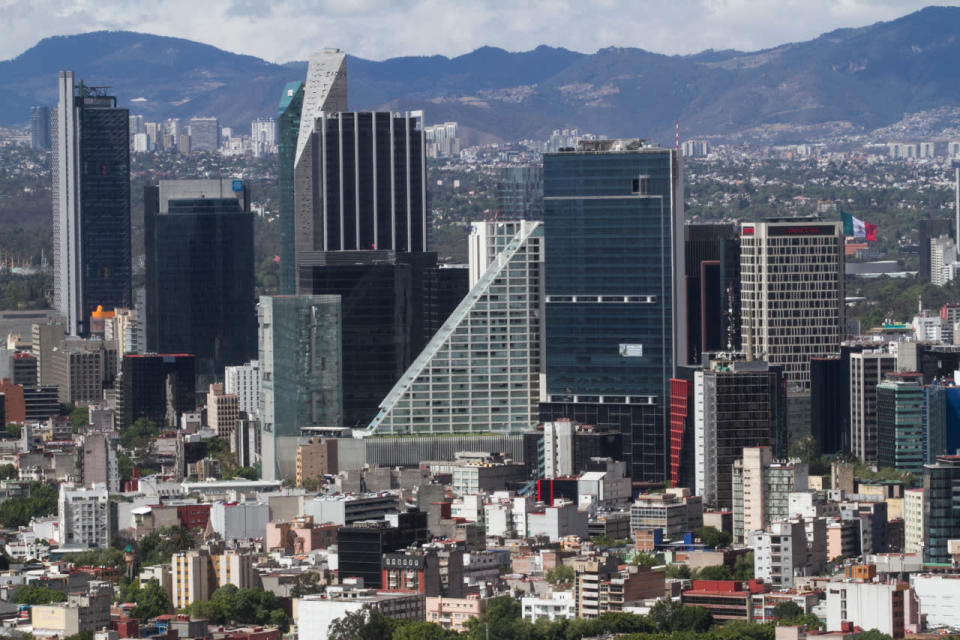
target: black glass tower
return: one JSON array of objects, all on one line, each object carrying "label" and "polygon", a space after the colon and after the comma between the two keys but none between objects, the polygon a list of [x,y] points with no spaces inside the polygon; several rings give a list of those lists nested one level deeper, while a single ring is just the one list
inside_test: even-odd
[{"label": "black glass tower", "polygon": [[304,85],[300,82],[292,82],[285,86],[277,109],[278,151],[279,164],[278,177],[280,193],[280,211],[279,216],[281,241],[280,252],[280,294],[291,295],[296,292],[295,237],[294,170],[304,93]]},{"label": "black glass tower", "polygon": [[688,224],[684,226],[685,248],[685,266],[688,320],[687,325],[687,364],[699,365],[703,353],[729,350],[738,351],[740,347],[740,326],[735,312],[739,307],[740,271],[739,230],[735,224]]},{"label": "black glass tower", "polygon": [[686,358],[683,220],[681,165],[677,152],[647,145],[638,140],[581,141],[577,149],[544,155],[544,211],[546,259],[546,401],[541,406],[542,421],[564,417],[622,432],[633,482],[663,483],[666,469],[665,410],[675,366]]},{"label": "black glass tower", "polygon": [[146,263],[147,348],[157,352],[195,354],[201,384],[223,376],[223,367],[242,364],[257,355],[257,325],[254,295],[253,250],[253,221],[249,206],[249,194],[242,180],[192,180],[188,181],[161,181],[159,185],[144,187],[144,220]]},{"label": "black glass tower", "polygon": [[66,319],[68,332],[72,335],[88,335],[90,314],[101,305],[106,309],[131,308],[131,249],[129,131],[129,112],[117,107],[117,98],[107,94],[109,87],[93,87],[80,83],[75,85],[72,71],[61,71],[59,75],[59,100],[55,122],[53,148],[54,280],[55,306]]}]

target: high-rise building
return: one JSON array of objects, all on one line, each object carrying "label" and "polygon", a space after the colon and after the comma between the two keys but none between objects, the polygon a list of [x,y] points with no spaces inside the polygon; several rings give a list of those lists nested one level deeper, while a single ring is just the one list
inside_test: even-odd
[{"label": "high-rise building", "polygon": [[425,137],[425,152],[427,157],[434,158],[439,158],[458,157],[460,152],[460,142],[458,136],[458,126],[456,122],[447,122],[440,124],[424,127]]},{"label": "high-rise building", "polygon": [[429,541],[429,530],[427,524],[427,512],[409,511],[397,514],[388,514],[384,520],[371,520],[356,522],[350,526],[341,527],[337,533],[339,573],[342,578],[362,578],[365,587],[378,589],[382,587],[382,559],[385,554],[398,551],[413,544]]},{"label": "high-rise building", "polygon": [[922,488],[911,488],[905,490],[903,496],[904,542],[903,553],[922,553],[924,545],[924,492]]},{"label": "high-rise building", "polygon": [[624,433],[625,455],[633,482],[664,482],[666,469],[665,414],[674,368],[686,360],[682,168],[677,152],[648,145],[639,140],[581,140],[577,149],[544,155],[545,287],[545,392],[540,409],[541,422],[567,418]]},{"label": "high-rise building", "polygon": [[51,109],[47,106],[33,106],[31,109],[31,148],[39,150],[47,150],[51,148]]},{"label": "high-rise building", "polygon": [[257,118],[251,122],[251,138],[254,144],[269,148],[276,144],[276,121],[272,118]]},{"label": "high-rise building", "polygon": [[81,464],[81,476],[83,485],[101,484],[105,486],[109,492],[120,492],[120,481],[117,452],[118,433],[97,431],[84,434],[81,438],[81,453],[79,457]]},{"label": "high-rise building", "polygon": [[935,285],[942,286],[954,279],[955,262],[957,261],[957,250],[953,238],[947,234],[930,239],[930,282]]},{"label": "high-rise building", "polygon": [[580,470],[575,467],[575,448],[574,444],[577,425],[568,419],[544,423],[544,478],[549,479],[572,476]]},{"label": "high-rise building", "polygon": [[741,330],[743,346],[749,358],[760,358],[783,368],[789,391],[808,391],[810,387],[810,358],[838,356],[843,334],[844,286],[844,241],[841,222],[826,222],[819,219],[792,219],[785,221],[742,223],[741,228]]},{"label": "high-rise building", "polygon": [[238,397],[234,394],[224,392],[224,384],[218,383],[210,384],[206,401],[207,415],[207,425],[217,433],[218,437],[229,441],[233,435],[239,420]]},{"label": "high-rise building", "polygon": [[[58,386],[60,403],[77,406],[103,401],[103,388],[104,364],[102,351],[66,344],[55,350],[52,355],[54,384]],[[116,373],[115,365],[111,374]]]},{"label": "high-rise building", "polygon": [[877,462],[879,466],[920,474],[923,470],[924,458],[924,444],[923,421],[924,395],[921,373],[894,372],[887,374],[885,380],[876,386],[877,440]]},{"label": "high-rise building", "polygon": [[302,426],[341,426],[343,413],[342,394],[341,301],[339,296],[273,296],[261,298],[259,330],[261,378],[262,462],[262,477],[268,480],[295,478],[296,453]]},{"label": "high-rise building", "polygon": [[470,240],[470,273],[473,287],[384,399],[370,427],[380,433],[403,433],[524,432],[537,423],[541,364],[542,332],[541,320],[543,252],[541,223],[523,221],[473,222]]},{"label": "high-rise building", "polygon": [[810,362],[811,387],[810,391],[811,409],[810,413],[811,433],[819,448],[820,453],[830,454],[849,449],[850,419],[850,353],[863,352],[863,346],[858,344],[843,344],[840,349],[840,356],[828,358],[812,358]]},{"label": "high-rise building", "polygon": [[953,232],[953,221],[948,218],[939,218],[935,219],[923,219],[918,222],[920,257],[920,279],[925,282],[930,281],[931,277],[931,240],[941,236],[950,236]]},{"label": "high-rise building", "polygon": [[745,544],[751,531],[762,531],[771,523],[790,516],[789,503],[789,493],[808,491],[808,468],[806,463],[794,462],[775,462],[771,447],[743,447],[742,456],[733,462],[731,479],[734,543]]},{"label": "high-rise building", "polygon": [[59,76],[59,100],[54,128],[53,186],[54,305],[66,320],[69,335],[87,335],[91,313],[100,305],[106,309],[131,307],[131,237],[128,123],[129,111],[117,107],[117,99],[107,94],[107,87],[90,87],[81,82],[75,86],[73,71],[60,71]]},{"label": "high-rise building", "polygon": [[247,589],[253,587],[252,555],[234,550],[226,550],[221,553],[211,552],[210,548],[204,548],[175,553],[171,556],[172,596],[172,603],[176,609],[185,608],[194,602],[208,600],[213,592],[219,587],[230,584],[242,589]]},{"label": "high-rise building", "polygon": [[543,220],[543,167],[539,166],[521,166],[500,168],[498,172],[496,187],[497,218],[504,220]]},{"label": "high-rise building", "polygon": [[58,502],[59,525],[61,544],[65,546],[86,546],[92,548],[107,548],[110,544],[110,512],[107,486],[103,484],[95,484],[90,487],[77,486],[72,483],[61,483]]},{"label": "high-rise building", "polygon": [[877,350],[867,350],[862,352],[850,354],[850,448],[852,453],[866,463],[877,462],[877,386],[890,373],[896,370],[896,355]]},{"label": "high-rise building", "polygon": [[960,386],[942,381],[936,381],[924,387],[923,430],[924,462],[932,464],[939,455],[951,455],[960,452]]},{"label": "high-rise building", "polygon": [[245,413],[250,417],[255,417],[259,415],[260,377],[260,365],[256,359],[241,365],[225,367],[224,388],[226,393],[236,395],[238,399],[238,411]]},{"label": "high-rise building", "polygon": [[218,119],[214,117],[195,117],[190,119],[189,124],[189,129],[190,151],[194,152],[198,151],[215,152],[219,150],[220,144],[220,132]]},{"label": "high-rise building", "polygon": [[122,359],[120,375],[117,382],[117,404],[115,422],[118,429],[126,428],[141,417],[160,425],[178,426],[181,413],[196,409],[196,383],[195,356],[188,354],[125,354]]},{"label": "high-rise building", "polygon": [[256,312],[254,294],[253,219],[250,209],[250,197],[243,180],[218,179],[210,180],[160,181],[159,186],[147,186],[144,191],[144,236],[146,265],[147,349],[156,352],[193,354],[197,357],[198,375],[204,380],[219,379],[226,365],[241,365],[256,355]]},{"label": "high-rise building", "polygon": [[731,476],[733,463],[741,458],[745,447],[769,447],[778,458],[786,454],[785,401],[782,370],[761,361],[740,361],[717,358],[712,360],[693,376],[695,493],[703,498],[705,504],[725,509],[733,508]]},{"label": "high-rise building", "polygon": [[279,217],[281,245],[280,250],[280,292],[283,296],[296,294],[295,225],[295,204],[294,171],[304,93],[304,84],[300,82],[290,82],[284,87],[277,110],[278,180],[280,204]]},{"label": "high-rise building", "polygon": [[685,270],[687,301],[687,351],[686,364],[700,365],[702,354],[710,352],[740,350],[740,328],[738,318],[740,287],[740,248],[736,225],[729,223],[716,224],[684,224],[685,256]]},{"label": "high-rise building", "polygon": [[923,478],[924,502],[924,563],[950,564],[951,559],[948,549],[948,541],[960,539],[960,455],[944,455],[938,456],[935,463],[925,465]]}]

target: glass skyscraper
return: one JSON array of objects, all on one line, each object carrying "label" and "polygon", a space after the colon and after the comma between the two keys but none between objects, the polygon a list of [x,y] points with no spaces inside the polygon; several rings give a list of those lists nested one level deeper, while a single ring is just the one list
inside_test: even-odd
[{"label": "glass skyscraper", "polygon": [[117,107],[117,99],[107,94],[107,87],[93,87],[80,83],[75,86],[73,71],[60,71],[59,76],[59,99],[53,131],[53,230],[55,307],[66,319],[68,334],[86,336],[89,332],[89,316],[101,304],[104,309],[127,308],[131,307],[131,249],[129,131],[129,111]]},{"label": "glass skyscraper", "polygon": [[147,348],[154,352],[194,354],[197,358],[197,373],[201,387],[221,377],[225,366],[242,364],[257,355],[253,254],[253,224],[249,194],[243,180],[211,180],[160,181],[159,186],[144,187],[144,223],[146,268]]},{"label": "glass skyscraper", "polygon": [[403,375],[380,405],[380,411],[369,427],[379,434],[492,432],[524,432],[536,424],[541,364],[542,324],[540,310],[543,282],[542,224],[534,221],[473,222],[470,240],[470,266],[472,287],[467,295]]},{"label": "glass skyscraper", "polygon": [[581,141],[575,150],[544,154],[544,207],[546,270],[546,395],[539,414],[543,422],[565,417],[623,432],[633,481],[661,483],[665,478],[665,406],[675,366],[686,359],[683,220],[682,167],[676,151],[646,145],[640,140]]},{"label": "glass skyscraper", "polygon": [[277,116],[279,170],[278,174],[280,205],[279,217],[281,242],[280,251],[280,293],[286,295],[291,295],[296,292],[295,237],[294,169],[304,92],[302,82],[291,82],[284,87],[278,107]]},{"label": "glass skyscraper", "polygon": [[925,465],[923,480],[924,499],[923,503],[924,511],[924,562],[946,565],[951,564],[951,557],[948,550],[948,541],[960,539],[960,455],[943,455],[937,457],[935,463]]},{"label": "glass skyscraper", "polygon": [[261,443],[262,477],[269,480],[295,478],[296,456],[301,426],[342,426],[341,364],[342,360],[341,331],[341,298],[335,295],[315,296],[261,296],[259,308],[259,359],[261,370]]}]

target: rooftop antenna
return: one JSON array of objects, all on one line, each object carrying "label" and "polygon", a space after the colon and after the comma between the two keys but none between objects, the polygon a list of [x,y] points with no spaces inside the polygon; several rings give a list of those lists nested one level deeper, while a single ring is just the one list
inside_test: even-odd
[{"label": "rooftop antenna", "polygon": [[680,148],[679,139],[679,119],[677,119],[675,125],[676,129],[675,130],[675,139],[676,149],[678,152]]}]

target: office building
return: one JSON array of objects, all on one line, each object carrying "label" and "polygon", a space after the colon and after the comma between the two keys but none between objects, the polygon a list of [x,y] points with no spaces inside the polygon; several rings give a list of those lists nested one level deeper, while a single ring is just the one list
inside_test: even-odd
[{"label": "office building", "polygon": [[830,454],[849,449],[850,423],[850,353],[863,352],[863,346],[856,344],[841,344],[839,357],[821,358],[811,358],[810,365],[811,386],[810,391],[810,412],[811,434],[818,445],[820,453]]},{"label": "office building", "polygon": [[954,264],[957,259],[957,248],[952,237],[948,235],[941,235],[930,239],[930,282],[937,286],[942,286],[953,280],[955,269]]},{"label": "office building", "polygon": [[531,166],[502,167],[498,170],[496,188],[497,220],[543,220],[543,169],[541,165]]},{"label": "office building", "polygon": [[215,152],[219,150],[220,146],[220,133],[218,120],[214,117],[196,117],[189,120],[189,131],[190,151],[194,152],[198,151]]},{"label": "office building", "polygon": [[117,406],[115,416],[117,429],[126,428],[138,419],[144,418],[158,425],[178,426],[181,414],[196,409],[196,386],[195,357],[189,354],[127,354],[122,358],[121,373],[117,382]]},{"label": "office building", "polygon": [[280,292],[283,296],[296,294],[295,238],[295,206],[294,171],[304,94],[304,84],[300,82],[291,82],[286,84],[282,92],[277,111],[278,179],[280,206],[279,216],[280,232]]},{"label": "office building", "polygon": [[49,150],[51,147],[51,109],[47,106],[33,106],[31,109],[31,148],[38,150]]},{"label": "office building", "polygon": [[52,353],[53,381],[59,389],[59,402],[66,404],[77,406],[103,401],[103,390],[104,364],[101,350],[92,351],[86,348],[69,346],[65,344]]},{"label": "office building", "polygon": [[948,218],[940,218],[936,219],[923,219],[917,222],[920,253],[920,271],[919,276],[922,281],[927,282],[931,280],[932,269],[931,268],[931,240],[935,239],[942,236],[950,236],[953,232],[953,221]]},{"label": "office building", "polygon": [[877,350],[868,350],[860,353],[851,353],[850,358],[850,436],[851,452],[866,463],[877,462],[877,386],[885,377],[896,370],[896,355]]},{"label": "office building", "polygon": [[236,395],[238,400],[238,410],[244,413],[249,417],[259,416],[260,376],[260,366],[258,360],[253,360],[241,365],[225,367],[224,384],[225,393]]},{"label": "office building", "polygon": [[[22,387],[22,395],[24,411],[24,420],[28,422],[42,422],[51,417],[58,416],[60,412],[59,394],[57,386],[36,385],[38,386],[26,386]],[[8,403],[8,420],[14,420],[10,405]]]},{"label": "office building", "polygon": [[253,143],[264,150],[272,148],[276,143],[277,139],[276,132],[276,121],[272,118],[257,118],[251,122],[251,138]]},{"label": "office building", "polygon": [[749,359],[760,358],[783,368],[788,391],[806,392],[810,387],[810,359],[838,356],[843,333],[844,287],[844,240],[841,222],[827,222],[817,219],[793,219],[786,221],[741,223],[741,331],[744,349]]},{"label": "office building", "polygon": [[430,535],[427,526],[427,513],[418,511],[410,511],[392,515],[387,515],[385,520],[370,520],[357,522],[350,526],[340,527],[337,538],[339,572],[340,578],[362,578],[364,586],[378,589],[382,587],[382,561],[386,554],[396,552],[411,545],[429,541]]},{"label": "office building", "polygon": [[675,366],[686,361],[682,171],[676,151],[650,146],[639,140],[581,140],[577,149],[544,155],[545,328],[545,394],[539,410],[542,423],[564,418],[624,433],[624,454],[634,482],[663,482],[666,476],[665,412]]},{"label": "office building", "polygon": [[877,465],[918,474],[922,474],[924,462],[924,437],[923,420],[924,392],[922,384],[922,373],[889,373],[883,382],[876,386],[877,438]]},{"label": "office building", "polygon": [[808,491],[808,468],[805,462],[776,462],[770,447],[744,447],[740,458],[733,463],[731,480],[734,540],[738,545],[747,542],[750,532],[763,530],[770,524],[790,516],[789,497],[791,493]]},{"label": "office building", "polygon": [[639,530],[661,529],[666,538],[675,538],[703,526],[703,503],[701,497],[690,495],[690,490],[683,488],[671,488],[665,493],[641,494],[631,506],[630,513],[630,530],[635,533]]},{"label": "office building", "polygon": [[53,377],[52,356],[53,350],[61,345],[65,338],[66,326],[61,322],[49,322],[41,324],[32,324],[32,336],[31,351],[37,361],[37,372],[38,378],[36,384],[43,385],[53,385]]},{"label": "office building", "polygon": [[543,449],[544,453],[544,473],[543,477],[548,479],[573,476],[578,470],[575,466],[574,443],[577,425],[569,420],[559,420],[554,422],[544,423]]},{"label": "office building", "polygon": [[924,541],[924,492],[922,488],[913,488],[904,490],[903,501],[904,537],[903,552],[908,554],[913,553],[923,553]]},{"label": "office building", "polygon": [[230,583],[240,589],[248,589],[254,587],[254,574],[251,555],[233,550],[226,550],[219,553],[213,552],[207,546],[199,549],[175,553],[170,557],[171,568],[170,573],[172,578],[171,599],[174,609],[182,609],[195,602],[208,600],[215,590]]},{"label": "office building", "polygon": [[458,136],[458,124],[455,122],[445,122],[445,123],[424,127],[425,139],[425,151],[426,157],[433,158],[441,158],[458,157],[460,153],[460,142]]},{"label": "office building", "polygon": [[700,371],[694,373],[694,439],[695,493],[703,498],[706,504],[723,509],[730,509],[733,503],[732,498],[731,472],[734,461],[739,460],[745,447],[770,447],[777,458],[786,454],[785,403],[782,372],[779,367],[771,367],[764,361],[743,361],[717,358],[712,360]]},{"label": "office building", "polygon": [[240,418],[238,404],[238,397],[234,394],[224,392],[224,384],[218,383],[210,384],[206,399],[207,419],[207,425],[216,432],[219,437],[229,441],[231,438]]},{"label": "office building", "polygon": [[106,485],[96,484],[90,487],[76,486],[72,483],[61,483],[59,490],[58,508],[60,539],[63,546],[85,546],[93,548],[107,548],[110,544],[110,530],[108,490]]},{"label": "office building", "polygon": [[32,353],[7,349],[0,349],[0,379],[6,378],[11,380],[14,384],[29,386],[36,385],[38,381],[38,360]]},{"label": "office building", "polygon": [[442,596],[452,598],[459,598],[465,596],[464,574],[463,570],[464,550],[457,547],[445,546],[441,543],[384,555],[382,561],[382,590],[389,592],[423,593],[427,597]]},{"label": "office building", "polygon": [[951,559],[948,549],[948,541],[960,539],[960,455],[944,455],[938,456],[935,463],[925,465],[923,478],[924,502],[924,563],[950,564]]},{"label": "office building", "polygon": [[117,98],[107,95],[107,87],[90,87],[81,82],[75,85],[73,71],[60,71],[59,76],[59,98],[54,129],[52,171],[54,279],[54,306],[66,320],[67,332],[71,335],[87,336],[90,315],[100,304],[106,309],[131,307],[131,239],[128,110],[117,107]]},{"label": "office building", "polygon": [[738,320],[740,288],[740,253],[738,227],[731,223],[715,224],[684,224],[686,294],[687,298],[687,349],[686,364],[700,365],[702,354],[719,351],[735,351],[740,349],[740,324]]},{"label": "office building", "polygon": [[370,428],[380,433],[403,434],[411,433],[522,432],[536,424],[541,366],[542,332],[541,316],[543,256],[541,223],[523,221],[473,222],[470,247],[472,288],[382,402]]},{"label": "office building", "polygon": [[243,180],[208,180],[160,181],[159,186],[147,186],[144,191],[144,236],[146,263],[147,350],[164,353],[189,353],[196,356],[199,376],[208,382],[220,378],[226,365],[241,365],[256,355],[256,323],[254,294],[253,219],[250,209],[250,196]]},{"label": "office building", "polygon": [[960,449],[960,387],[949,381],[936,381],[923,387],[923,442],[925,463],[934,463],[937,456],[956,454]]},{"label": "office building", "polygon": [[259,331],[261,379],[261,406],[263,479],[294,479],[297,448],[301,426],[341,426],[343,413],[342,394],[341,301],[339,296],[274,296],[261,298]]}]

